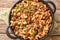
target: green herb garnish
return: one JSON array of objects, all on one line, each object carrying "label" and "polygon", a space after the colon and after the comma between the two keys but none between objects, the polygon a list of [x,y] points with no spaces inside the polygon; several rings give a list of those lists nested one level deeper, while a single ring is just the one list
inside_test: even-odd
[{"label": "green herb garnish", "polygon": [[34,31],[33,34],[34,37],[38,32],[39,31]]},{"label": "green herb garnish", "polygon": [[16,28],[20,29],[20,26],[17,25]]},{"label": "green herb garnish", "polygon": [[17,10],[20,8],[16,7],[14,8]]},{"label": "green herb garnish", "polygon": [[22,30],[26,33],[27,33],[27,30],[26,29]]},{"label": "green herb garnish", "polygon": [[15,17],[10,18],[14,21],[15,19],[16,21],[16,17]]}]

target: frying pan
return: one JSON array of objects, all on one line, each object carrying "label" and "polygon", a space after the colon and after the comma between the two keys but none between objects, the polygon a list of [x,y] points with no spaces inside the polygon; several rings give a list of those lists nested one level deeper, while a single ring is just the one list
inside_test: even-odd
[{"label": "frying pan", "polygon": [[[51,27],[49,28],[48,34],[41,38],[38,38],[38,40],[43,40],[48,37],[47,36],[49,36],[49,34],[51,33],[52,30],[53,30],[53,27],[54,27],[54,13],[56,12],[56,7],[55,4],[51,1],[38,0],[40,2],[44,3],[48,8],[50,10],[50,13],[52,17],[52,24]],[[16,6],[16,4],[17,4],[23,0],[20,0],[14,4],[10,11],[10,13],[9,13],[9,17],[8,17],[8,25],[6,29],[6,34],[7,34],[7,36],[12,39],[20,39],[20,40],[25,40],[22,37],[19,37],[15,35],[14,31],[13,31],[12,27],[10,26],[10,20],[11,20],[11,12],[13,8]],[[9,28],[11,31],[14,34],[12,35],[9,33]],[[51,5],[53,6],[51,7]],[[54,7],[52,8],[52,7]],[[50,5],[49,5],[50,4]]]}]

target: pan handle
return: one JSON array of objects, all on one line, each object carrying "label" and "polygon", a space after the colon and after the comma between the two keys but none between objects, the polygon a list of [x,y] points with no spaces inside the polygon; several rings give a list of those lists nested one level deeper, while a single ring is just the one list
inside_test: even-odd
[{"label": "pan handle", "polygon": [[[12,35],[9,33],[8,29],[9,30],[9,28],[11,28],[10,26],[7,27],[6,32],[7,35],[9,38],[11,38],[11,39],[17,39],[17,36],[15,36],[14,34]],[[14,35],[14,36],[13,36]]]},{"label": "pan handle", "polygon": [[[53,14],[56,12],[56,5],[51,1],[47,1],[47,3],[51,4],[53,6],[53,10],[51,7]],[[50,5],[49,4],[49,6],[50,6]]]}]

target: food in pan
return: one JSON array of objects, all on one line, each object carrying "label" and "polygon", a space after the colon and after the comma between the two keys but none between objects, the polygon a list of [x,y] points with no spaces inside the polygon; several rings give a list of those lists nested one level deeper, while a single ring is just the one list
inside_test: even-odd
[{"label": "food in pan", "polygon": [[11,12],[11,16],[10,25],[12,28],[15,34],[15,35],[20,36],[25,39],[34,40],[38,40],[36,39],[41,38],[45,36],[45,34],[46,36],[48,32],[52,22],[52,18],[50,12],[50,11],[46,5],[44,3],[40,2],[33,1],[29,0],[31,1],[27,0],[23,0],[23,1],[17,4],[16,5],[12,10]]}]

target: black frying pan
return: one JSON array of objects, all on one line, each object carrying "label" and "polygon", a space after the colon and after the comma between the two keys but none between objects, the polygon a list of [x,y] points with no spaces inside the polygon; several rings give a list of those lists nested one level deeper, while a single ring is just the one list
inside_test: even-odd
[{"label": "black frying pan", "polygon": [[[47,35],[46,35],[42,38],[37,39],[39,40],[44,40],[51,32],[54,26],[54,14],[56,10],[56,7],[54,3],[50,1],[39,0],[39,2],[42,2],[49,8],[51,16],[52,16],[52,24]],[[21,1],[16,2],[11,9],[9,14],[8,23],[9,23],[7,28],[6,31],[7,36],[13,39],[18,39],[18,38],[22,40],[24,39],[21,37],[16,36],[13,31],[13,30],[10,25],[11,13],[12,9],[16,6],[16,4],[22,1],[23,0],[19,0]],[[10,34],[8,30],[9,30],[10,27],[10,29],[13,34],[13,35]],[[52,7],[49,5],[50,3],[52,6]],[[52,8],[53,6],[53,10]]]}]

